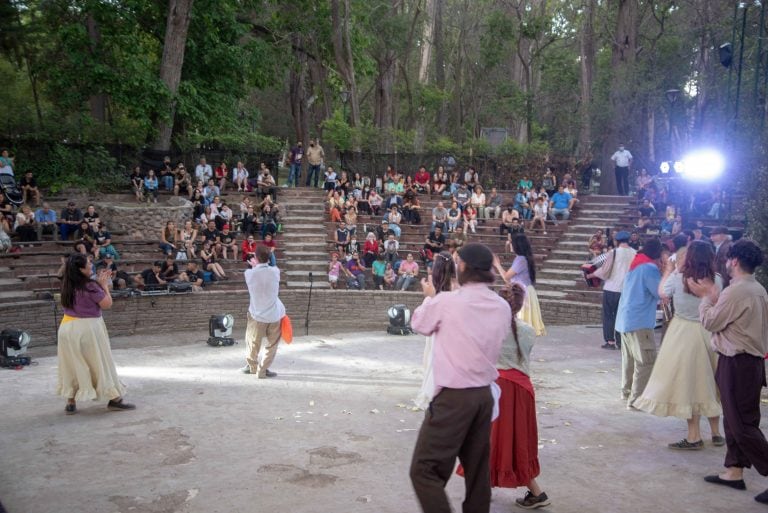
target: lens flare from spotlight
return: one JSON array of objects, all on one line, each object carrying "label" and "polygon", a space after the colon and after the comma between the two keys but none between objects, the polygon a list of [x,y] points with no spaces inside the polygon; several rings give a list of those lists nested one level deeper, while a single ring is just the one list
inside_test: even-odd
[{"label": "lens flare from spotlight", "polygon": [[686,179],[697,181],[710,181],[716,179],[721,175],[725,167],[725,161],[723,156],[717,150],[701,150],[688,154],[683,160],[684,169],[683,171]]},{"label": "lens flare from spotlight", "polygon": [[670,169],[670,167],[669,162],[665,161],[663,162],[662,162],[660,166],[660,170],[662,174],[666,174],[669,173]]},{"label": "lens flare from spotlight", "polygon": [[677,162],[674,162],[673,168],[676,173],[681,174],[685,172],[685,166],[684,162],[680,161],[675,161]]}]

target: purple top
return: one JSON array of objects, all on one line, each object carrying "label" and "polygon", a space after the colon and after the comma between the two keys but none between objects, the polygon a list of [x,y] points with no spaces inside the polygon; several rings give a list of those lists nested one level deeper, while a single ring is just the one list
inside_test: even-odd
[{"label": "purple top", "polygon": [[511,268],[516,274],[510,279],[510,283],[517,283],[521,285],[525,291],[531,284],[531,280],[528,268],[528,265],[526,257],[518,255],[513,261]]},{"label": "purple top", "polygon": [[82,289],[76,291],[74,304],[74,308],[64,308],[64,313],[70,316],[80,318],[96,318],[101,317],[101,309],[98,303],[104,298],[106,294],[102,288],[98,283],[91,281],[86,286],[84,290]]}]

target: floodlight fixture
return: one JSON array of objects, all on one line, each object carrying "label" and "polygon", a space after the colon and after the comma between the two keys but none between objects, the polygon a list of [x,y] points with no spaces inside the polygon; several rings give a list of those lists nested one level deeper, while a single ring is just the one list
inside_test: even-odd
[{"label": "floodlight fixture", "polygon": [[386,311],[389,319],[389,325],[386,331],[390,334],[397,335],[407,335],[412,333],[409,323],[410,323],[411,313],[407,306],[403,304],[397,304],[392,306]]},{"label": "floodlight fixture", "polygon": [[695,150],[687,155],[681,160],[684,167],[682,173],[686,179],[705,182],[714,180],[722,174],[725,168],[725,158],[718,150],[710,149]]},{"label": "floodlight fixture", "polygon": [[234,323],[234,317],[230,314],[224,314],[211,316],[209,320],[209,336],[207,343],[212,346],[229,346],[234,345],[235,341],[231,336]]}]

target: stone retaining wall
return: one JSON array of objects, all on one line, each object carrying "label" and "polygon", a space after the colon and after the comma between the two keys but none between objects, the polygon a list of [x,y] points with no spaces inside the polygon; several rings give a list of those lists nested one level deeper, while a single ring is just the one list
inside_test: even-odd
[{"label": "stone retaining wall", "polygon": [[[113,308],[103,313],[111,336],[175,332],[200,331],[207,337],[208,321],[211,315],[229,313],[235,316],[235,330],[245,328],[248,297],[247,291],[214,291],[195,294],[163,295],[115,299]],[[385,330],[388,324],[386,312],[392,304],[405,304],[413,311],[422,301],[422,293],[412,292],[337,291],[327,290],[313,290],[311,299],[309,333],[315,335],[349,332]],[[61,318],[61,308],[58,304],[54,318],[54,302],[34,301],[9,305],[0,311],[0,328],[18,328],[30,332],[34,346],[54,345],[55,331]],[[576,302],[565,302],[558,304],[549,303],[544,312],[545,323],[549,325],[569,325],[600,324],[599,310],[588,312]],[[309,295],[306,289],[285,289],[279,294],[293,322],[295,335],[306,335],[305,324]]]},{"label": "stone retaining wall", "polygon": [[178,227],[182,225],[185,220],[192,218],[193,204],[185,199],[175,197],[165,200],[161,197],[161,203],[153,204],[118,205],[102,202],[95,202],[94,205],[101,218],[107,223],[108,230],[126,232],[125,238],[138,240],[147,239],[159,239],[162,230],[168,221],[175,221]]}]

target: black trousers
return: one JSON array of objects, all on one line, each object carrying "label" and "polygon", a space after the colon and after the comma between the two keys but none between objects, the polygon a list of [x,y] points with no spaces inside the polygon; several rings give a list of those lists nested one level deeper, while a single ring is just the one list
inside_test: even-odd
[{"label": "black trousers", "polygon": [[759,427],[760,421],[760,403],[761,389],[766,386],[765,362],[762,357],[742,353],[731,357],[720,354],[715,377],[720,394],[723,411],[723,422],[727,448],[724,464],[725,467],[749,468],[753,466],[763,476],[768,476],[768,442]]},{"label": "black trousers", "polygon": [[454,470],[457,456],[464,469],[466,493],[462,508],[463,513],[489,513],[491,496],[490,473],[490,434],[493,399],[489,387],[465,389],[443,389],[431,402],[420,430],[414,450],[410,471],[410,477],[423,513],[451,513],[450,503],[444,489]]},{"label": "black trousers", "polygon": [[615,170],[617,190],[619,195],[625,196],[629,194],[629,167],[622,167],[616,166]]},{"label": "black trousers", "polygon": [[610,341],[619,344],[621,339],[619,334],[615,330],[615,325],[618,307],[621,295],[622,293],[603,290],[602,317],[604,341],[608,342]]}]

